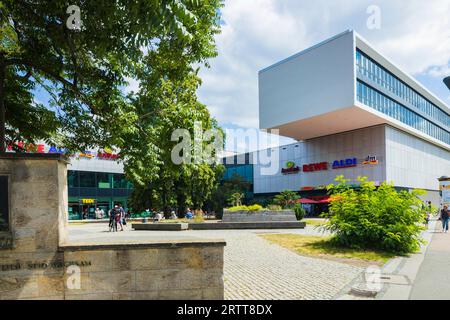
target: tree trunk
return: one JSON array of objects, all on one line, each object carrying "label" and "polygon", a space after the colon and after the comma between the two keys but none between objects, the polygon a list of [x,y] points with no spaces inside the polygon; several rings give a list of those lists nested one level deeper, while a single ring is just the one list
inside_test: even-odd
[{"label": "tree trunk", "polygon": [[6,150],[6,121],[5,112],[6,114],[4,101],[5,99],[5,89],[6,65],[4,60],[0,55],[0,153],[4,153]]}]

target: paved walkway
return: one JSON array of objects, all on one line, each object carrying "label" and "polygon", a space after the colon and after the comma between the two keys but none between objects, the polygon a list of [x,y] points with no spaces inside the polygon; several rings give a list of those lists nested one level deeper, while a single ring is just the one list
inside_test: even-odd
[{"label": "paved walkway", "polygon": [[425,299],[426,300],[446,300],[450,299],[450,233],[441,233],[441,224],[439,220],[436,224],[436,228],[431,241],[425,254],[424,260],[421,265],[413,285],[410,296],[411,300]]},{"label": "paved walkway", "polygon": [[224,258],[224,273],[225,299],[332,299],[347,285],[354,279],[360,275],[363,269],[358,267],[332,261],[301,256],[289,250],[270,243],[257,235],[261,233],[284,233],[317,234],[316,230],[311,227],[298,230],[272,230],[268,231],[258,230],[203,230],[176,232],[152,231],[129,231],[114,233],[104,232],[106,225],[102,224],[91,224],[87,225],[70,225],[70,238],[73,242],[99,239],[103,242],[112,242],[120,239],[125,240],[192,239],[199,238],[206,239],[223,239],[227,242]]}]

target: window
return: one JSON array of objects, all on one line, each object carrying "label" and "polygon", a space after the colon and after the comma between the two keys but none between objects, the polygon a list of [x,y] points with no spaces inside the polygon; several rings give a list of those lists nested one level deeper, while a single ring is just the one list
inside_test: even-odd
[{"label": "window", "polygon": [[84,172],[80,171],[79,173],[80,187],[96,187],[95,177],[95,173],[93,172]]},{"label": "window", "polygon": [[97,173],[97,182],[98,188],[103,188],[101,189],[107,188],[105,189],[111,188],[110,178],[108,173]]},{"label": "window", "polygon": [[76,171],[69,170],[67,176],[68,174],[68,187],[70,188],[75,187],[79,187],[79,179],[78,172]]},{"label": "window", "polygon": [[126,189],[127,187],[127,185],[128,183],[123,174],[114,174],[113,177],[113,186],[116,190],[117,188]]},{"label": "window", "polygon": [[364,83],[358,80],[357,84],[358,90],[362,94],[358,94],[358,100],[366,105],[382,112],[395,119],[423,132],[428,135],[445,143],[450,145],[450,132],[434,124],[408,108],[400,104]]},{"label": "window", "polygon": [[358,73],[368,78],[372,81],[406,101],[438,123],[440,123],[446,126],[450,126],[450,115],[432,103],[384,68],[376,62],[371,59],[358,49],[356,52],[358,68],[357,69]]}]

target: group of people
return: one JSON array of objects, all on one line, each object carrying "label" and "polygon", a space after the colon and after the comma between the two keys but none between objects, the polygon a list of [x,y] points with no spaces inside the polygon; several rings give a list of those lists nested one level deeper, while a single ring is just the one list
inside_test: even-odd
[{"label": "group of people", "polygon": [[118,230],[118,226],[120,226],[120,231],[124,231],[123,226],[126,225],[126,214],[124,209],[123,209],[121,204],[116,204],[109,212],[109,231],[117,232]]}]

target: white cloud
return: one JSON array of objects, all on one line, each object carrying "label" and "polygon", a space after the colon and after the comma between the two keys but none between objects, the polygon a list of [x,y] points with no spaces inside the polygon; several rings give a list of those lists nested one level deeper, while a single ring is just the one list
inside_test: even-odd
[{"label": "white cloud", "polygon": [[[207,105],[212,115],[216,117],[221,124],[231,124],[246,128],[257,128],[259,124],[258,119],[258,71],[278,61],[347,29],[354,29],[374,45],[374,47],[408,72],[414,74],[422,73],[437,77],[448,71],[450,59],[450,0],[425,1],[421,0],[380,0],[375,3],[370,0],[339,0],[335,1],[323,0],[308,1],[288,0],[227,0],[222,11],[222,19],[226,22],[216,39],[219,52],[219,56],[211,61],[211,69],[202,70],[200,74],[203,80],[203,84],[199,91],[200,100]],[[381,30],[367,30],[366,23],[369,16],[366,11],[367,6],[377,4],[381,10]]]}]

